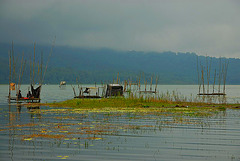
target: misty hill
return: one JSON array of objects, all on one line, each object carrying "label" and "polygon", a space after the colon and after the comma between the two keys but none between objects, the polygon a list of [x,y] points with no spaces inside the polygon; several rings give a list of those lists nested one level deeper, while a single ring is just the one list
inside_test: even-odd
[{"label": "misty hill", "polygon": [[[76,78],[82,83],[88,83],[112,81],[112,80],[117,78],[118,71],[121,81],[127,79],[135,81],[141,74],[141,81],[145,78],[150,82],[151,76],[159,76],[159,84],[197,84],[197,55],[194,53],[189,53],[159,52],[120,51],[108,49],[98,49],[76,48],[61,46],[57,46],[53,48],[53,53],[50,58],[44,83],[53,83],[57,84],[62,80],[64,80],[68,83],[76,83]],[[8,83],[8,52],[11,48],[11,44],[0,44],[0,84]],[[240,59],[229,58],[229,62],[227,78],[227,84],[240,84]],[[28,58],[28,61],[33,59],[33,44],[31,45],[14,45],[14,53],[20,62],[22,53],[24,50],[24,56]],[[36,45],[36,57],[40,58],[41,53],[43,53],[44,62],[47,63],[51,47],[52,46],[44,46]],[[212,69],[218,69],[219,65],[219,58],[212,58]],[[28,69],[27,71],[26,69],[23,83],[29,83]],[[199,55],[198,60],[204,63],[206,58]],[[26,66],[28,68],[28,62]]]}]

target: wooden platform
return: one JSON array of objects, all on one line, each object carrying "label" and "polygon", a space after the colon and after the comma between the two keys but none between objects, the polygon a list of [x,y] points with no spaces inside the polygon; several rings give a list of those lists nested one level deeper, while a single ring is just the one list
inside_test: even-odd
[{"label": "wooden platform", "polygon": [[212,95],[216,95],[214,96],[219,95],[217,96],[223,95],[227,95],[224,93],[200,93],[197,95],[209,95],[207,96]]},{"label": "wooden platform", "polygon": [[157,93],[154,91],[138,91],[141,93]]},{"label": "wooden platform", "polygon": [[14,97],[10,97],[9,102],[20,102],[35,103],[39,103],[41,99],[39,98],[24,98],[26,97],[20,98]]},{"label": "wooden platform", "polygon": [[77,97],[73,97],[76,98],[83,99],[87,98],[91,99],[89,98],[102,98],[99,96],[75,96]]}]

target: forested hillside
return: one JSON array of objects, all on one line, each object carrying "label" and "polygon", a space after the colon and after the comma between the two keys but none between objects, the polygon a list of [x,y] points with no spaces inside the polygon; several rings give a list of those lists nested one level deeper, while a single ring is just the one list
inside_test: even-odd
[{"label": "forested hillside", "polygon": [[[198,78],[197,70],[197,55],[194,53],[189,53],[159,52],[122,51],[118,51],[109,49],[98,49],[76,48],[61,46],[54,46],[52,54],[49,59],[49,54],[51,50],[51,46],[44,46],[36,44],[36,61],[40,59],[42,53],[43,53],[44,65],[49,61],[45,78],[43,83],[58,84],[61,80],[65,80],[68,83],[76,83],[76,78],[82,83],[109,82],[117,78],[117,74],[118,72],[121,81],[128,79],[134,81],[138,79],[141,74],[142,83],[144,79],[147,79],[149,83],[152,76],[158,76],[159,78],[158,84],[197,84]],[[14,45],[14,55],[19,63],[21,60],[22,54],[24,51],[24,57],[27,61],[26,65],[26,69],[24,73],[23,83],[29,83],[29,65],[33,58],[34,45]],[[11,48],[11,44],[0,44],[0,84],[8,83],[9,68],[8,53]],[[227,84],[240,84],[240,59],[227,59],[229,62],[227,77]],[[208,58],[212,59],[211,68],[213,70],[219,68],[219,58]],[[206,62],[206,58],[201,55],[198,59],[203,65]],[[222,61],[226,61],[222,57]],[[16,69],[17,72],[20,69]]]}]

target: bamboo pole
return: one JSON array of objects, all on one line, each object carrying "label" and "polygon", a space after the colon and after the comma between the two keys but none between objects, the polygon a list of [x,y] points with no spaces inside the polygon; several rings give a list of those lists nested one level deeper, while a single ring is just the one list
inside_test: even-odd
[{"label": "bamboo pole", "polygon": [[23,75],[25,68],[26,64],[26,60],[25,60],[22,71],[20,80],[19,85],[19,89],[20,89],[23,76]]},{"label": "bamboo pole", "polygon": [[140,90],[141,85],[140,81],[141,77],[141,73],[140,73],[138,87],[139,85],[139,92]]},{"label": "bamboo pole", "polygon": [[41,84],[43,83],[47,69],[50,58],[53,52],[53,49],[55,44],[56,36],[55,37],[52,44],[50,53],[49,54],[47,62],[43,76],[43,78]]},{"label": "bamboo pole", "polygon": [[211,57],[209,65],[208,78],[208,94],[209,92],[210,85],[210,81],[211,69],[212,59]]},{"label": "bamboo pole", "polygon": [[207,78],[207,93],[209,93],[209,72],[208,61],[208,57],[206,55],[206,64]]},{"label": "bamboo pole", "polygon": [[219,65],[219,82],[218,93],[220,93],[220,89],[221,81],[221,74],[222,76],[221,71],[221,58],[220,56]]},{"label": "bamboo pole", "polygon": [[200,80],[199,69],[198,56],[197,57],[197,66],[198,80],[199,92],[198,92],[200,95],[200,89],[201,87],[200,82],[199,78]]},{"label": "bamboo pole", "polygon": [[222,68],[221,75],[221,79],[223,84],[222,85],[222,91],[223,93],[224,85],[224,71],[225,71],[224,67],[224,63],[222,61]]},{"label": "bamboo pole", "polygon": [[213,94],[214,92],[215,85],[216,77],[216,68],[215,70],[214,76],[213,89]]},{"label": "bamboo pole", "polygon": [[11,81],[11,74],[12,76],[11,69],[11,51],[9,51],[8,55],[9,53],[9,93],[8,100],[10,103],[11,91],[11,85],[10,87]]},{"label": "bamboo pole", "polygon": [[16,57],[13,55],[12,56],[13,60],[12,58],[13,69],[13,73],[12,78],[14,79],[11,79],[15,82],[17,82],[17,74],[16,70],[18,59],[18,57],[14,58]]},{"label": "bamboo pole", "polygon": [[147,81],[146,79],[145,82],[145,90],[146,92]]},{"label": "bamboo pole", "polygon": [[32,83],[34,87],[35,81],[35,47],[36,43],[34,43],[34,52],[33,65],[33,70],[32,68],[33,72],[32,76],[33,78],[32,79]]},{"label": "bamboo pole", "polygon": [[125,79],[124,84],[124,92],[126,92],[126,85],[127,83]]},{"label": "bamboo pole", "polygon": [[29,63],[30,69],[29,67],[30,75],[30,84],[32,84],[32,61],[31,56],[30,54],[30,59]]},{"label": "bamboo pole", "polygon": [[14,49],[13,40],[12,42],[12,68],[13,66],[12,73],[12,77],[11,75],[12,79],[10,79],[14,82],[17,82],[16,69],[17,61],[17,57],[15,61],[14,53]]},{"label": "bamboo pole", "polygon": [[12,42],[12,49],[10,54],[12,55],[11,58],[12,56],[11,60],[12,59],[13,70],[12,74],[11,78],[12,77],[11,81],[12,79],[14,82],[15,70],[14,57],[14,52],[13,47],[14,49],[13,44],[13,40]]},{"label": "bamboo pole", "polygon": [[99,87],[97,88],[98,90],[96,94],[96,96],[100,95],[99,92]]},{"label": "bamboo pole", "polygon": [[157,88],[158,80],[158,76],[156,76],[156,83],[155,90],[155,94],[157,92]]},{"label": "bamboo pole", "polygon": [[21,76],[23,65],[23,60],[24,54],[23,52],[22,58],[21,65],[19,73],[19,79],[17,85],[17,100],[18,98],[20,87],[20,83],[19,85],[21,77]]},{"label": "bamboo pole", "polygon": [[[76,78],[76,82],[78,87],[79,92],[79,96],[81,96],[81,89],[79,84],[80,84],[78,80],[78,78]],[[79,79],[80,81],[80,78]]]},{"label": "bamboo pole", "polygon": [[129,86],[131,92],[131,88],[132,82],[133,81],[129,80]]},{"label": "bamboo pole", "polygon": [[204,73],[203,66],[201,68],[203,69],[201,70],[202,76],[202,80],[203,90],[203,94],[205,94],[204,81]]},{"label": "bamboo pole", "polygon": [[144,71],[142,75],[143,75],[144,84],[145,86],[145,91],[146,89],[145,80],[146,82],[145,77]]},{"label": "bamboo pole", "polygon": [[42,84],[43,80],[42,82],[43,74],[42,68],[43,66],[43,52],[41,52],[41,59],[40,72],[40,84]]},{"label": "bamboo pole", "polygon": [[151,92],[152,90],[152,77],[151,77],[150,90]]},{"label": "bamboo pole", "polygon": [[40,81],[40,65],[39,61],[36,65],[37,69],[37,73],[35,81],[36,81],[37,84],[37,82],[40,83],[39,79]]},{"label": "bamboo pole", "polygon": [[76,96],[76,94],[75,89],[71,83],[72,90],[73,88],[74,96],[75,98]]},{"label": "bamboo pole", "polygon": [[226,59],[225,65],[224,78],[224,83],[223,92],[225,95],[226,86],[225,88],[226,82],[227,72],[228,68],[229,60],[227,61]]},{"label": "bamboo pole", "polygon": [[118,83],[119,73],[118,71],[117,78],[117,85]]}]

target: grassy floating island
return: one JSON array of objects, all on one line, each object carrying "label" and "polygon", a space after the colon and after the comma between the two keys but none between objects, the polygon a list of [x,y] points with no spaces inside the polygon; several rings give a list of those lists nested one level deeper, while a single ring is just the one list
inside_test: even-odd
[{"label": "grassy floating island", "polygon": [[[41,104],[34,104],[34,106],[44,106],[48,107],[37,110],[33,110],[29,112],[38,114],[41,113],[46,114],[56,121],[44,123],[43,122],[19,125],[14,126],[21,130],[26,127],[33,127],[38,133],[21,135],[22,140],[26,141],[30,141],[33,139],[50,139],[69,140],[73,142],[77,140],[85,140],[85,147],[87,147],[88,143],[87,141],[107,139],[106,135],[116,135],[127,132],[131,132],[131,130],[138,130],[142,133],[151,130],[159,130],[180,125],[191,125],[203,128],[205,127],[209,128],[210,124],[207,120],[209,117],[221,116],[225,115],[225,110],[228,108],[240,107],[238,104],[215,104],[192,102],[170,101],[151,98],[130,98],[117,97],[113,98],[91,99],[72,99],[61,102]],[[150,120],[145,122],[143,121],[137,122],[138,119],[145,120]],[[122,122],[114,121],[119,119],[122,120],[128,120]],[[33,106],[33,104],[27,104],[27,106]],[[85,121],[80,121],[83,117]],[[30,130],[33,128],[26,128]]]},{"label": "grassy floating island", "polygon": [[46,104],[41,104],[44,105],[58,107],[69,107],[79,111],[86,112],[132,112],[149,114],[166,113],[171,113],[175,115],[181,114],[179,115],[196,116],[208,116],[218,112],[226,110],[228,108],[235,108],[240,106],[236,104],[216,104],[212,103],[192,102],[180,102],[163,100],[152,98],[131,98],[115,97],[113,98],[91,99],[74,99],[68,100],[61,102],[50,103]]}]

